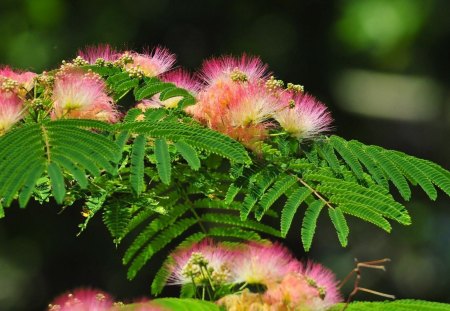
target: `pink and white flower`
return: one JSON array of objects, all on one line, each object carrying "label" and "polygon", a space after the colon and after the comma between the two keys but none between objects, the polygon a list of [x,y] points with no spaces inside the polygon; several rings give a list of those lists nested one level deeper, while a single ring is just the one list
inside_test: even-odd
[{"label": "pink and white flower", "polygon": [[67,293],[60,296],[55,299],[48,307],[48,311],[103,311],[110,310],[113,305],[113,301],[109,295],[101,291],[89,289],[78,289],[71,293]]},{"label": "pink and white flower", "polygon": [[122,55],[108,44],[100,44],[98,45],[88,46],[83,50],[79,50],[77,54],[85,60],[90,64],[95,64],[98,59],[101,59],[108,62],[113,62],[119,59],[119,57]]},{"label": "pink and white flower", "polygon": [[52,115],[55,119],[64,118],[95,119],[110,122],[117,122],[119,115],[111,97],[107,95],[106,89],[106,85],[99,75],[91,72],[86,73],[80,70],[72,69],[60,71],[56,76],[53,91],[54,109]]},{"label": "pink and white flower", "polygon": [[[170,276],[167,283],[171,285],[192,283],[194,281],[199,285],[207,281],[207,274],[209,274],[210,279],[219,283],[226,283],[232,277],[230,264],[235,260],[236,251],[223,245],[217,244],[210,239],[206,239],[201,242],[195,244],[188,248],[180,249],[171,254],[173,261],[167,268],[170,272]],[[207,271],[201,271],[201,267],[208,269]]]},{"label": "pink and white flower", "polygon": [[151,51],[141,54],[134,52],[128,52],[132,60],[132,62],[125,65],[125,69],[137,69],[141,71],[145,76],[149,77],[153,77],[158,76],[168,71],[172,67],[175,62],[175,55],[171,53],[166,48],[157,47]]},{"label": "pink and white flower", "polygon": [[320,290],[322,295],[322,301],[318,301],[325,306],[329,306],[338,302],[342,301],[341,295],[338,289],[338,283],[333,272],[322,265],[311,261],[309,261],[303,265],[299,271],[303,275],[307,278],[308,282]]},{"label": "pink and white flower", "polygon": [[235,58],[231,56],[225,56],[208,60],[204,62],[199,76],[209,85],[220,83],[227,83],[231,81],[238,82],[256,82],[262,79],[266,79],[269,75],[267,71],[267,65],[263,63],[258,57],[249,56],[244,54],[239,58]]},{"label": "pink and white flower", "polygon": [[326,106],[307,93],[298,93],[291,96],[289,93],[285,93],[285,96],[282,96],[285,102],[285,107],[277,112],[274,116],[284,130],[292,136],[298,139],[308,139],[316,136],[325,131],[330,130],[330,125],[332,121],[331,115]]},{"label": "pink and white flower", "polygon": [[2,135],[8,131],[12,126],[22,119],[23,115],[23,102],[17,94],[13,92],[0,89],[0,135]]},{"label": "pink and white flower", "polygon": [[243,249],[242,254],[235,262],[233,268],[233,275],[235,275],[234,283],[263,284],[267,286],[275,282],[279,282],[289,273],[298,271],[300,268],[300,264],[291,254],[288,249],[277,243],[270,244],[254,243],[249,243],[246,248]]},{"label": "pink and white flower", "polygon": [[18,83],[26,92],[31,90],[34,86],[34,79],[37,75],[36,73],[30,72],[25,72],[15,71],[10,68],[11,67],[5,66],[7,67],[0,68],[0,83],[1,83],[6,79],[10,79]]}]

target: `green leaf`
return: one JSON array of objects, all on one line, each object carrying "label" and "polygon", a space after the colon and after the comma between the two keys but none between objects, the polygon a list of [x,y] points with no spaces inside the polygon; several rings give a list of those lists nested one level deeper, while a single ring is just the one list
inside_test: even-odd
[{"label": "green leaf", "polygon": [[306,210],[305,215],[303,219],[301,231],[301,238],[305,251],[309,251],[312,243],[313,238],[315,234],[316,227],[318,218],[321,211],[325,204],[324,201],[316,200],[309,204]]},{"label": "green leaf", "polygon": [[[358,301],[350,303],[345,310],[352,311],[420,311],[450,311],[450,304],[420,300],[406,299],[398,299],[400,300],[377,302],[360,302]],[[330,311],[341,311],[344,307],[346,303],[339,303],[331,307]]]},{"label": "green leaf", "polygon": [[132,148],[131,159],[130,180],[131,186],[136,195],[139,196],[144,188],[144,159],[145,153],[146,139],[144,135],[140,135],[135,138]]},{"label": "green leaf", "polygon": [[148,98],[169,88],[171,89],[176,87],[173,83],[157,82],[155,83],[148,84],[137,90],[135,94],[135,98],[137,101],[141,100],[145,98]]},{"label": "green leaf", "polygon": [[191,310],[200,311],[220,311],[219,307],[214,303],[202,300],[185,298],[160,298],[152,300],[152,302],[162,307],[172,311],[193,311]]},{"label": "green leaf", "polygon": [[411,196],[411,191],[405,178],[402,173],[398,168],[384,152],[373,146],[370,146],[364,149],[368,154],[378,162],[380,168],[382,168],[385,173],[397,188],[404,199],[408,201]]},{"label": "green leaf", "polygon": [[229,187],[225,196],[224,200],[225,204],[231,204],[238,193],[240,191],[241,187],[236,186],[233,182]]},{"label": "green leaf", "polygon": [[65,189],[64,178],[60,169],[57,164],[53,163],[50,163],[47,168],[49,176],[51,181],[52,189],[52,193],[55,198],[55,199],[58,204],[62,204],[63,201],[65,196]]},{"label": "green leaf", "polygon": [[[30,170],[28,176],[20,193],[19,194],[19,204],[21,208],[24,208],[27,204],[32,194],[35,187],[35,185],[39,177],[41,177],[43,173],[45,170],[45,165],[41,164],[38,164],[34,169]],[[0,213],[1,215],[1,210]]]},{"label": "green leaf", "polygon": [[4,209],[3,206],[1,198],[0,200],[0,219],[5,217]]},{"label": "green leaf", "polygon": [[345,219],[344,215],[339,207],[335,207],[337,208],[328,208],[328,210],[329,216],[337,232],[338,238],[340,242],[343,247],[347,247],[348,241],[349,228]]},{"label": "green leaf", "polygon": [[283,208],[281,215],[281,233],[282,237],[286,237],[287,234],[291,226],[292,221],[297,210],[301,203],[311,194],[311,190],[305,187],[300,187],[290,194],[287,201]]},{"label": "green leaf", "polygon": [[130,208],[124,206],[119,202],[115,202],[112,204],[107,204],[104,209],[103,216],[103,220],[110,233],[113,238],[116,245],[118,244],[126,232],[127,227],[130,220],[131,214]]},{"label": "green leaf", "polygon": [[289,188],[297,182],[297,177],[290,175],[286,175],[276,181],[273,185],[261,198],[259,202],[261,208],[256,210],[255,213],[256,219],[259,221],[267,210],[274,204],[276,200],[282,196]]},{"label": "green leaf", "polygon": [[187,162],[189,165],[193,170],[198,170],[200,167],[200,160],[198,157],[196,150],[193,148],[188,144],[181,140],[175,143],[175,146],[177,150]]},{"label": "green leaf", "polygon": [[139,255],[137,255],[131,263],[127,275],[128,279],[130,280],[134,279],[136,275],[149,260],[160,250],[168,244],[173,240],[188,230],[192,226],[197,223],[197,219],[193,218],[183,218],[174,223],[169,227],[159,232],[157,236],[150,241],[148,245],[143,248]]},{"label": "green leaf", "polygon": [[159,99],[162,101],[164,101],[170,98],[177,97],[183,97],[188,96],[190,95],[188,91],[184,89],[175,87],[173,88],[167,88],[160,94]]},{"label": "green leaf", "polygon": [[156,162],[157,170],[161,180],[165,184],[170,184],[171,174],[171,160],[167,143],[164,138],[159,138],[155,140],[155,150]]},{"label": "green leaf", "polygon": [[362,180],[363,178],[363,171],[362,167],[354,153],[353,153],[351,148],[348,148],[347,143],[345,140],[337,136],[332,136],[331,135],[330,140],[333,146],[348,165],[357,177],[358,179]]}]

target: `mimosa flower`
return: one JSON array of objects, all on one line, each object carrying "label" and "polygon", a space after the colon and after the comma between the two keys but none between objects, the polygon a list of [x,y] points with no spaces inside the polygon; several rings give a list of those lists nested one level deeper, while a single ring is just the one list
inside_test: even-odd
[{"label": "mimosa flower", "polygon": [[19,90],[21,86],[26,92],[31,90],[34,86],[34,78],[38,75],[32,72],[18,72],[13,70],[9,67],[5,66],[7,67],[0,68],[0,83],[3,83],[6,79],[10,79],[18,83],[19,88]]},{"label": "mimosa flower", "polygon": [[280,283],[270,284],[263,296],[263,301],[276,310],[298,310],[325,311],[340,300],[327,299],[324,289],[311,282],[309,278],[299,273],[288,273]]},{"label": "mimosa flower", "polygon": [[236,82],[256,82],[261,79],[265,79],[268,77],[267,66],[257,57],[248,56],[244,54],[239,58],[235,58],[231,56],[225,56],[208,60],[204,62],[199,76],[209,85],[217,83],[227,83],[231,81]]},{"label": "mimosa flower", "polygon": [[23,117],[22,108],[23,110],[23,102],[16,93],[10,91],[6,91],[0,88],[0,135],[2,135],[6,132]]},{"label": "mimosa flower", "polygon": [[104,311],[109,310],[113,305],[113,301],[109,295],[101,291],[89,289],[77,289],[72,293],[68,293],[60,296],[53,301],[48,307],[48,311]]},{"label": "mimosa flower", "polygon": [[77,54],[90,64],[95,64],[99,59],[102,61],[113,62],[119,59],[121,55],[114,49],[110,45],[106,44],[100,44],[98,45],[88,46],[83,50],[79,50]]},{"label": "mimosa flower", "polygon": [[226,310],[242,311],[251,310],[272,311],[276,311],[279,309],[274,308],[270,305],[263,301],[263,296],[258,293],[251,293],[248,289],[244,289],[241,294],[236,294],[226,295],[215,303]]},{"label": "mimosa flower", "polygon": [[231,277],[231,273],[230,266],[234,259],[235,251],[222,245],[214,243],[212,240],[206,239],[201,242],[195,244],[188,248],[184,248],[176,251],[171,255],[173,262],[167,268],[171,273],[168,282],[169,285],[180,284],[185,284],[194,282],[198,285],[205,285],[209,280],[217,284],[227,283]]},{"label": "mimosa flower", "polygon": [[256,143],[265,139],[268,133],[268,129],[272,124],[269,120],[273,117],[277,110],[281,109],[279,100],[268,91],[263,84],[257,83],[244,83],[246,84],[232,82],[227,84],[216,84],[209,87],[198,94],[198,101],[196,105],[188,107],[187,112],[192,114],[193,117],[204,123],[211,128],[227,135],[241,142],[248,147],[252,149],[255,147]]},{"label": "mimosa flower", "polygon": [[56,76],[53,91],[54,110],[52,116],[57,119],[64,118],[95,119],[110,122],[116,122],[118,119],[118,113],[113,103],[113,99],[106,94],[106,85],[99,75],[91,72],[86,73],[80,70],[69,69],[59,72]]},{"label": "mimosa flower", "polygon": [[329,306],[338,302],[342,301],[341,296],[337,287],[338,283],[332,271],[326,268],[320,264],[311,262],[310,261],[303,265],[299,272],[306,277],[309,283],[320,291],[323,305]]},{"label": "mimosa flower", "polygon": [[157,47],[150,52],[141,54],[134,52],[129,53],[131,58],[132,62],[125,64],[125,68],[132,71],[136,71],[137,70],[142,72],[142,74],[148,77],[153,77],[158,76],[168,71],[172,66],[175,62],[175,55],[171,53],[166,48]]},{"label": "mimosa flower", "polygon": [[[164,74],[160,77],[162,81],[172,83],[179,88],[182,88],[186,90],[195,97],[200,89],[200,82],[194,78],[192,76],[189,72],[181,69],[177,69]],[[145,109],[150,108],[159,108],[163,107],[168,108],[175,108],[178,104],[183,98],[182,96],[175,96],[170,98],[163,101],[159,99],[160,93],[154,95],[151,99],[145,99],[138,103],[137,108],[140,108],[145,111]]]},{"label": "mimosa flower", "polygon": [[262,284],[267,286],[275,282],[279,282],[289,273],[298,271],[300,267],[300,263],[296,260],[286,248],[277,243],[271,244],[249,243],[242,253],[242,256],[235,263],[233,267],[234,283]]},{"label": "mimosa flower", "polygon": [[284,130],[292,136],[298,139],[306,139],[314,137],[325,131],[330,130],[330,126],[332,119],[330,114],[325,105],[318,101],[311,95],[304,93],[298,93],[293,95],[290,99],[285,102],[285,107],[281,109],[275,114],[275,118]]}]

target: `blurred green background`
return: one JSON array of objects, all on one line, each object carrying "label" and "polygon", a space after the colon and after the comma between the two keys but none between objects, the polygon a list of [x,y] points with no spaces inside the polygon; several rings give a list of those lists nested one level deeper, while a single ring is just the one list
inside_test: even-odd
[{"label": "blurred green background", "polygon": [[[138,49],[162,44],[178,55],[178,64],[195,71],[205,58],[226,53],[240,54],[244,52],[260,56],[280,79],[299,83],[328,105],[334,116],[336,132],[343,137],[398,150],[435,161],[450,170],[450,18],[450,0],[384,0],[224,1],[155,1],[145,0],[124,1],[0,0],[0,64],[36,71],[54,68],[64,59],[72,59],[77,49],[89,44],[109,43],[120,48]],[[116,250],[99,216],[83,235],[76,237],[77,225],[82,219],[77,206],[62,212],[56,207],[34,205],[24,211],[16,207],[8,209],[6,219],[0,220],[0,310],[43,310],[53,297],[66,290],[81,286],[93,286],[110,292],[120,299],[140,298],[148,294],[151,266],[132,283],[125,280],[125,271],[120,262],[123,249]],[[310,253],[305,255],[299,242],[299,232],[292,232],[286,244],[301,258],[309,258],[327,264],[341,279],[354,267],[353,259],[369,260],[387,257],[392,259],[387,272],[364,271],[361,286],[393,294],[400,298],[414,298],[450,302],[450,200],[441,195],[436,202],[430,202],[417,190],[408,206],[413,218],[413,225],[405,228],[395,224],[393,233],[389,235],[368,224],[352,222],[349,246],[344,249],[340,247],[328,219],[319,220],[319,230]],[[380,299],[360,293],[357,299]]]}]

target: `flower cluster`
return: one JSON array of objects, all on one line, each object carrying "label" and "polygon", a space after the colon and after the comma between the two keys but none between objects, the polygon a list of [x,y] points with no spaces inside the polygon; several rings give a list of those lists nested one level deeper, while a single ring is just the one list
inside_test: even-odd
[{"label": "flower cluster", "polygon": [[[285,87],[284,82],[270,75],[265,64],[258,58],[244,55],[239,58],[228,56],[205,61],[199,73],[192,75],[182,69],[171,69],[175,62],[175,56],[166,49],[160,47],[140,53],[133,51],[118,51],[107,45],[97,45],[78,51],[76,58],[69,62],[64,61],[61,67],[55,71],[38,75],[30,72],[16,72],[7,67],[0,69],[0,135],[6,132],[29,112],[29,107],[44,109],[43,117],[50,116],[54,119],[67,118],[93,119],[109,122],[118,122],[121,116],[120,108],[113,98],[121,98],[110,89],[103,77],[87,69],[91,66],[118,68],[132,79],[147,79],[156,78],[165,83],[170,83],[189,92],[198,101],[195,105],[186,107],[185,111],[198,121],[211,128],[234,138],[253,150],[257,150],[261,143],[274,131],[292,136],[299,140],[313,138],[323,132],[329,130],[332,119],[325,106],[310,95],[304,93],[303,87],[289,83]],[[150,98],[139,101],[136,106],[144,111],[150,108],[176,108],[183,97],[178,95],[161,101],[159,92]],[[27,93],[34,88],[34,97],[29,96],[28,100],[32,105],[25,107]]]},{"label": "flower cluster", "polygon": [[211,128],[226,134],[241,142],[250,148],[254,149],[258,147],[258,143],[266,138],[269,134],[269,130],[281,126],[285,132],[300,140],[314,137],[324,131],[329,130],[332,119],[325,106],[310,95],[304,93],[301,86],[289,83],[286,89],[282,80],[277,80],[267,72],[267,66],[262,63],[260,59],[244,55],[240,58],[226,57],[209,60],[205,62],[199,75],[203,81],[203,86],[197,97],[198,101],[196,105],[189,107],[186,111]]},{"label": "flower cluster", "polygon": [[4,134],[7,131],[24,116],[24,98],[26,93],[33,88],[35,74],[31,72],[17,72],[8,67],[0,68],[0,135]]},{"label": "flower cluster", "polygon": [[[177,250],[171,256],[172,261],[167,267],[169,274],[168,284],[177,284],[181,285],[192,284],[196,287],[209,287],[217,292],[221,288],[230,288],[229,293],[216,302],[228,310],[325,310],[341,300],[336,281],[332,272],[320,265],[310,262],[304,264],[296,260],[287,249],[278,244],[250,242],[246,244],[232,245],[215,243],[211,240],[207,239],[190,247]],[[250,292],[256,288],[261,290],[255,292]]]},{"label": "flower cluster", "polygon": [[66,293],[56,298],[52,303],[48,305],[48,311],[117,311],[124,310],[147,311],[164,311],[165,309],[150,301],[146,301],[129,304],[125,304],[121,302],[114,302],[112,297],[108,294],[102,291],[90,289],[77,289],[72,292]]}]

